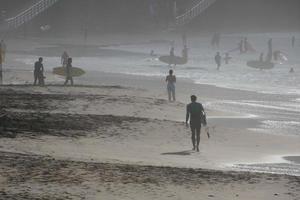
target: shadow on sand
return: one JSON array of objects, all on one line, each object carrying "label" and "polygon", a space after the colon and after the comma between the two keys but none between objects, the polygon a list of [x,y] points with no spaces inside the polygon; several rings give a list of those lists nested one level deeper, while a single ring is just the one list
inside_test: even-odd
[{"label": "shadow on sand", "polygon": [[161,153],[161,155],[176,155],[185,156],[190,155],[194,152],[191,150],[184,150],[186,151],[175,152],[171,152]]}]

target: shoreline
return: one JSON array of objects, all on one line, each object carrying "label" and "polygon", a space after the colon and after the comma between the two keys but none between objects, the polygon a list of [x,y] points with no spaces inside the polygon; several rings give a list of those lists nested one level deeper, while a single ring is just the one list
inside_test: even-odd
[{"label": "shoreline", "polygon": [[[25,85],[13,85],[1,86],[0,89],[9,92],[1,94],[8,94],[12,102],[17,102],[22,101],[21,105],[12,104],[11,112],[23,113],[24,108],[28,107],[27,103],[35,110],[35,99],[48,99],[51,107],[47,108],[41,107],[39,111],[40,115],[49,113],[48,109],[53,108],[49,116],[66,112],[71,114],[70,117],[77,113],[83,117],[85,114],[96,115],[112,114],[120,117],[125,116],[140,117],[153,120],[154,124],[167,123],[166,128],[174,123],[179,132],[190,134],[188,130],[184,130],[181,123],[183,123],[185,104],[180,102],[174,103],[169,103],[154,91],[150,91],[149,88],[145,89],[132,87],[129,84],[125,86],[107,84],[100,86],[91,86],[81,85],[73,87],[64,87],[60,85],[51,85],[44,87]],[[188,160],[190,167],[197,168],[205,168],[227,170],[226,165],[234,161],[235,164],[250,163],[264,164],[264,157],[271,155],[290,155],[295,154],[295,150],[290,150],[289,144],[284,146],[284,151],[275,150],[273,146],[281,143],[285,144],[289,143],[297,149],[297,143],[298,137],[294,136],[279,136],[248,131],[246,127],[254,127],[258,125],[260,119],[255,119],[248,118],[242,119],[238,116],[214,110],[207,109],[209,122],[214,140],[210,141],[204,138],[202,149],[204,158],[210,161],[207,163],[198,163],[196,157],[192,156],[192,160]],[[47,138],[47,134],[41,138],[58,144],[62,147],[67,147],[72,149],[60,149],[67,154],[65,156],[50,145],[43,142],[37,146],[43,145],[45,149],[22,147],[23,139],[11,141],[13,146],[20,146],[22,151],[37,153],[40,151],[50,155],[68,158],[82,159],[81,155],[72,154],[77,147],[72,144],[72,141],[66,140],[61,141],[54,138]],[[117,151],[107,152],[107,156],[102,156],[99,154],[95,154],[91,157],[99,161],[104,160],[117,160],[121,157],[125,157],[118,162],[134,162],[138,161],[142,164],[150,163],[161,166],[161,162],[156,163],[157,155],[162,153],[161,150],[153,152],[148,161],[140,157],[136,160],[131,158],[132,152],[123,155],[114,156]],[[180,153],[175,151],[175,158],[162,165],[184,167],[185,165],[178,160]],[[129,111],[126,105],[123,101],[133,95],[134,100],[128,100],[135,102],[137,108]],[[229,155],[223,157],[217,156],[216,152],[220,150],[235,155],[232,159]],[[83,150],[90,145],[89,139],[80,139],[83,146]],[[179,137],[185,141],[183,152],[189,147],[189,138],[185,138],[181,136]],[[233,149],[245,151],[242,154],[249,152],[246,160]],[[151,105],[153,100],[158,102],[147,108],[147,111],[144,110],[145,103]],[[30,95],[32,99],[29,103],[24,99],[25,95]],[[33,143],[29,146],[34,146],[39,143],[26,139],[28,144]],[[56,101],[67,105],[59,106],[54,106],[52,104]],[[103,145],[108,146],[113,141],[103,141]],[[114,100],[119,108],[114,112],[115,108]],[[104,98],[110,99],[111,103],[102,100]],[[235,145],[242,146],[232,148],[231,145]],[[250,147],[247,141],[252,141]],[[259,152],[259,157],[253,152]],[[104,105],[98,106],[103,101]],[[210,146],[212,141],[215,146]],[[103,111],[105,107],[110,109]],[[157,110],[151,113],[151,109]],[[159,117],[160,113],[166,113]],[[189,152],[187,155],[194,155]],[[159,113],[157,109],[162,109]],[[223,143],[224,138],[227,142]],[[66,96],[67,93],[72,96]],[[48,104],[45,100],[45,106]],[[107,78],[112,81],[111,77]],[[96,108],[93,104],[98,105]],[[276,164],[277,161],[271,163]]]},{"label": "shoreline", "polygon": [[[271,200],[275,198],[281,200],[300,198],[300,159],[299,135],[285,128],[264,126],[265,121],[281,125],[280,121],[297,119],[298,113],[283,104],[300,98],[296,95],[263,94],[255,92],[217,87],[212,85],[196,84],[191,80],[179,78],[176,85],[177,101],[172,103],[167,100],[165,77],[150,77],[88,71],[84,76],[74,79],[75,87],[63,86],[64,79],[47,71],[46,87],[32,86],[32,66],[26,64],[26,71],[7,70],[5,78],[6,83],[19,83],[0,86],[0,101],[1,109],[0,132],[0,197],[7,200],[76,199],[139,199],[144,200],[161,199],[165,200],[182,199],[216,198],[226,200],[238,199],[243,200]],[[191,150],[190,131],[185,125],[186,104],[190,102],[190,94],[195,94],[203,105],[208,116],[208,125],[211,138],[207,137],[206,129],[202,129],[199,153]],[[10,59],[15,69],[24,69],[23,63],[15,59],[19,56],[14,54]]]}]

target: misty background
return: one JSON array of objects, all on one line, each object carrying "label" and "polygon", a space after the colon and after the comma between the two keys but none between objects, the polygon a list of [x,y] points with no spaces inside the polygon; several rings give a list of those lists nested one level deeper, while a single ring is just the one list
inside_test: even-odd
[{"label": "misty background", "polygon": [[[44,34],[61,35],[80,34],[87,28],[90,34],[123,33],[145,33],[165,29],[171,17],[173,0],[93,0],[62,0],[33,20],[18,30],[22,30],[28,34],[41,34],[40,27],[48,24],[51,26],[51,30]],[[235,32],[275,32],[296,31],[300,30],[300,25],[299,21],[300,17],[300,0],[253,0],[249,1],[245,0],[219,0],[213,5],[184,28],[197,32],[208,32],[217,31],[230,33]],[[37,0],[1,0],[1,6],[2,18],[8,18],[14,16]],[[150,13],[149,7],[152,2],[156,2],[160,8],[157,9],[158,21],[154,20]],[[176,0],[178,12],[182,12],[185,8],[193,0]]]}]

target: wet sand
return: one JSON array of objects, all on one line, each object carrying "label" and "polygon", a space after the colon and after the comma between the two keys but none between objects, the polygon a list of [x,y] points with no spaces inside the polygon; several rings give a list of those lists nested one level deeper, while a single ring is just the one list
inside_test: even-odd
[{"label": "wet sand", "polygon": [[[28,85],[0,87],[1,119],[0,162],[0,199],[137,199],[197,199],[201,198],[210,199],[296,199],[300,197],[299,185],[300,181],[299,177],[293,176],[231,171],[233,169],[225,164],[259,160],[272,153],[279,154],[283,152],[295,152],[300,142],[294,138],[275,136],[261,135],[250,132],[243,127],[233,127],[225,126],[211,127],[211,139],[207,138],[206,134],[202,131],[200,153],[191,151],[189,129],[186,129],[182,120],[182,114],[185,110],[185,104],[180,102],[170,103],[164,99],[151,97],[151,92],[140,88],[117,86],[88,86],[66,87],[57,86],[35,87]],[[223,116],[220,111],[208,110],[208,116]],[[273,147],[282,142],[280,151]]]},{"label": "wet sand", "polygon": [[218,171],[199,169],[160,167],[104,163],[82,162],[56,159],[48,156],[41,156],[25,154],[0,152],[0,187],[0,199],[12,200],[13,199],[31,200],[46,199],[200,199],[241,199],[245,200],[256,199],[292,199],[296,200],[300,197],[299,193],[300,183],[299,177],[283,176],[276,175]]},{"label": "wet sand", "polygon": [[[298,200],[300,196],[300,178],[296,176],[249,172],[261,165],[271,170],[275,163],[288,164],[282,155],[296,155],[299,150],[300,139],[296,136],[290,136],[266,134],[250,130],[258,127],[263,119],[250,117],[234,110],[230,112],[208,105],[207,113],[209,122],[211,138],[209,140],[203,128],[201,136],[200,154],[191,150],[190,130],[184,126],[185,114],[185,107],[191,93],[196,94],[201,102],[205,103],[222,99],[238,100],[242,99],[261,100],[282,100],[280,96],[275,95],[228,89],[205,85],[196,85],[187,80],[182,80],[177,84],[178,100],[171,103],[166,100],[165,81],[161,78],[145,77],[115,74],[88,72],[85,76],[75,79],[76,87],[64,87],[60,85],[65,81],[47,71],[47,87],[33,87],[30,83],[32,79],[31,65],[22,66],[16,58],[29,54],[57,53],[56,47],[45,50],[39,42],[28,41],[27,48],[16,42],[11,49],[8,59],[10,65],[5,67],[5,82],[14,85],[0,86],[0,199],[16,200],[27,199],[139,199],[217,199],[230,200],[235,199],[248,200],[252,199],[265,200],[277,199],[284,200]],[[298,161],[298,156],[285,158],[290,161]],[[295,98],[291,95],[283,98]],[[24,50],[17,52],[13,49]],[[91,53],[95,50],[92,46]],[[117,52],[118,55],[125,52]]]}]

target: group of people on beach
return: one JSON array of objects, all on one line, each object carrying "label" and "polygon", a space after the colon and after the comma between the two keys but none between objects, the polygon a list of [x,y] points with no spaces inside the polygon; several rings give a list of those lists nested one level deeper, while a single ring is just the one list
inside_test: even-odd
[{"label": "group of people on beach", "polygon": [[[206,114],[202,105],[202,104],[197,102],[197,98],[194,94],[191,97],[191,103],[187,105],[186,112],[186,124],[188,127],[188,121],[192,134],[192,138],[191,136],[193,146],[193,150],[199,151],[200,135],[202,125],[207,126],[206,118]],[[168,100],[171,102],[176,100],[175,90],[176,78],[172,69],[170,69],[168,74],[165,79],[167,86]],[[254,52],[254,48],[249,44],[247,37],[240,41],[238,49],[241,53]],[[271,60],[274,55],[274,59],[278,58],[275,50],[273,53],[272,39],[269,39],[268,44],[268,53],[267,57]],[[220,39],[220,34],[214,34],[211,45],[219,47]],[[222,57],[218,51],[215,56],[215,61],[217,65],[217,69],[219,70],[221,65]],[[225,64],[228,64],[231,57],[227,51],[224,58]],[[170,57],[174,56],[174,48],[175,47],[171,46]],[[292,47],[296,46],[295,45],[295,38],[293,35],[292,40]],[[186,37],[184,34],[184,44],[186,48]],[[294,68],[291,68],[290,73],[294,72]],[[260,55],[260,59],[263,60],[263,55]],[[209,138],[209,132],[207,132],[208,136]]]},{"label": "group of people on beach", "polygon": [[[64,51],[61,57],[61,62],[63,69],[64,67],[65,75],[65,80],[64,85],[67,85],[70,80],[71,85],[73,85],[74,84],[72,74],[72,58],[70,57],[69,56],[66,51]],[[45,81],[44,81],[46,77],[45,78],[44,73],[43,58],[41,57],[35,62],[34,67],[34,80],[33,85],[45,86],[43,85],[45,85]]]},{"label": "group of people on beach", "polygon": [[[222,58],[225,62],[225,64],[228,64],[230,59],[232,59],[232,58],[229,53],[234,51],[238,51],[241,53],[239,54],[251,53],[256,52],[256,51],[250,43],[247,37],[245,37],[238,43],[238,47],[225,53],[225,57],[223,59],[222,57],[220,53],[221,52],[217,52],[214,58],[215,62],[217,66],[217,70],[219,70],[221,66],[222,60]],[[268,48],[268,52],[267,53],[266,58],[264,58],[264,53],[260,53],[259,57],[259,61],[262,62],[271,62],[273,58],[276,62],[280,56],[281,54],[282,56],[282,52],[278,50],[273,51],[273,42],[272,38],[270,38],[267,43]],[[211,45],[213,47],[219,47],[220,39],[220,35],[219,33],[215,33],[212,38]],[[295,36],[292,36],[291,41],[291,45],[294,49],[296,40]],[[294,72],[294,68],[290,68],[290,73]]]}]

